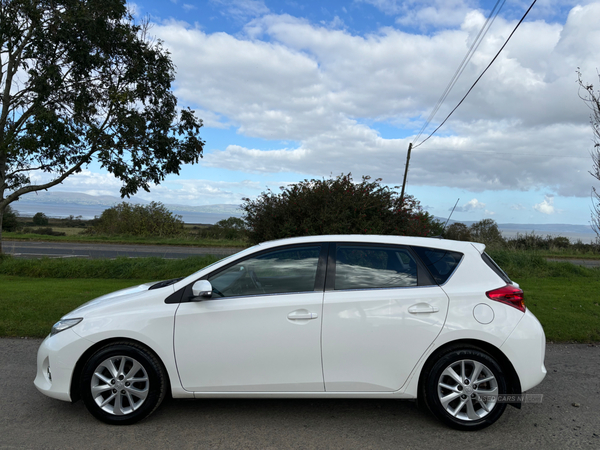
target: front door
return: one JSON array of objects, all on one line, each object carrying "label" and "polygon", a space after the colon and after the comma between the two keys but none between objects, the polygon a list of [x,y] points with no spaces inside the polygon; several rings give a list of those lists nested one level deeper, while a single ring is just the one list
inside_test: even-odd
[{"label": "front door", "polygon": [[213,298],[199,302],[183,302],[177,310],[175,321],[174,343],[177,366],[184,390],[198,392],[324,392],[320,342],[323,294],[322,277],[317,277],[322,245],[306,245],[273,250],[250,257],[221,269],[208,277],[213,287]]}]

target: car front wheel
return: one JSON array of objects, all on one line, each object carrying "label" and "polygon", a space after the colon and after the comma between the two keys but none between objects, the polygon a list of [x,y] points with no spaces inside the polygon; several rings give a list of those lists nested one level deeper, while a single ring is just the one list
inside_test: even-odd
[{"label": "car front wheel", "polygon": [[425,391],[427,405],[432,413],[441,420],[454,428],[465,430],[477,430],[493,424],[503,414],[507,403],[499,402],[498,395],[507,393],[505,377],[500,366],[492,357],[485,353],[474,349],[465,349],[452,351],[441,357],[432,367],[427,377]]},{"label": "car front wheel", "polygon": [[89,411],[97,418],[109,424],[131,424],[143,419],[152,413],[161,404],[166,392],[166,379],[162,366],[155,356],[143,347],[133,343],[114,343],[100,349],[90,357],[83,368],[80,389],[84,403]]}]

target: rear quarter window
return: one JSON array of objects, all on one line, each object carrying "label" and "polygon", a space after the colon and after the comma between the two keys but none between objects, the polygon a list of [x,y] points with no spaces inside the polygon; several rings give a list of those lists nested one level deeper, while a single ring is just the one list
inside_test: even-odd
[{"label": "rear quarter window", "polygon": [[413,250],[418,256],[429,271],[438,285],[444,284],[450,277],[464,256],[462,253],[440,249],[423,247],[412,247]]},{"label": "rear quarter window", "polygon": [[484,252],[482,255],[482,259],[486,264],[491,269],[505,282],[508,284],[513,284],[512,280],[509,277],[488,254]]}]

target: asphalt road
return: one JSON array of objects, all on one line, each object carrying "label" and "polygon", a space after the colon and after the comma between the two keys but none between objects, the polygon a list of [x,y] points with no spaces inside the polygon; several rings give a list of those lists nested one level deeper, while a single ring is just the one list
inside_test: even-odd
[{"label": "asphalt road", "polygon": [[39,393],[32,384],[35,373],[36,350],[41,340],[0,339],[0,449],[143,449],[150,448],[171,449],[406,449],[553,449],[600,448],[600,346],[548,344],[546,362],[549,372],[542,384],[529,392],[543,395],[542,403],[525,404],[520,411],[510,407],[494,426],[478,432],[460,432],[447,428],[428,414],[420,411],[412,402],[383,400],[172,400],[165,403],[149,418],[133,426],[122,427],[106,425],[94,419],[80,402],[72,404],[48,398]]},{"label": "asphalt road", "polygon": [[31,258],[49,257],[54,258],[115,258],[120,256],[131,257],[148,257],[153,256],[171,259],[208,255],[225,256],[238,252],[242,248],[214,247],[163,246],[141,245],[131,245],[88,243],[15,241],[6,240],[2,243],[3,251],[16,257]]}]

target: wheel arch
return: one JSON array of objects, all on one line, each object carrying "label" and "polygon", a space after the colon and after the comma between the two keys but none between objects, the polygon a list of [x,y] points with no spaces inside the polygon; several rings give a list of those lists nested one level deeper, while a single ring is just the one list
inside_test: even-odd
[{"label": "wheel arch", "polygon": [[167,389],[166,396],[172,397],[170,374],[161,358],[153,349],[143,342],[129,338],[115,337],[103,340],[96,343],[90,347],[81,355],[76,364],[72,376],[70,386],[70,391],[71,401],[74,402],[78,401],[81,397],[79,385],[79,381],[82,375],[83,368],[90,357],[100,349],[114,343],[129,344],[134,344],[137,346],[142,347],[153,355],[160,364],[166,379],[166,387]]},{"label": "wheel arch", "polygon": [[[425,398],[425,384],[430,371],[437,360],[445,354],[455,350],[466,349],[472,349],[484,352],[497,361],[506,376],[506,381],[508,390],[507,394],[515,394],[517,395],[522,393],[520,379],[513,365],[503,352],[495,346],[487,342],[474,339],[463,339],[449,342],[441,346],[437,349],[429,356],[424,364],[419,376],[417,400],[420,404],[426,402]],[[521,408],[521,403],[509,403],[510,405],[519,409]]]}]

